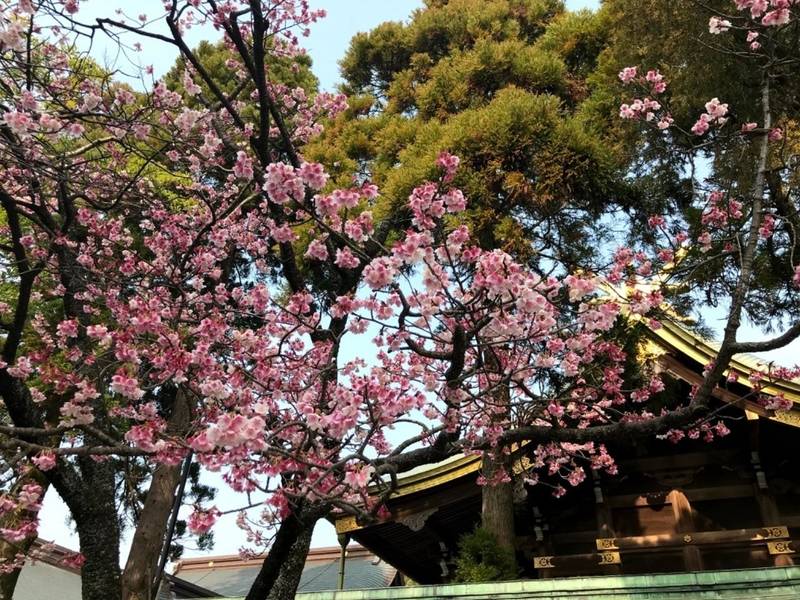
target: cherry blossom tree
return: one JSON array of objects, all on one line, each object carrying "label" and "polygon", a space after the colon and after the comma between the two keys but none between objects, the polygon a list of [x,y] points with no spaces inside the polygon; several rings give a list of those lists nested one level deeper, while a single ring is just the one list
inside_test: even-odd
[{"label": "cherry blossom tree", "polygon": [[[293,597],[314,523],[333,509],[378,521],[399,473],[464,451],[490,455],[481,483],[498,486],[510,478],[501,458],[525,443],[532,459],[526,478],[560,494],[582,482],[588,469],[616,471],[603,442],[625,436],[724,436],[727,430],[710,401],[734,353],[778,348],[800,335],[800,323],[770,341],[747,343],[736,340],[742,312],[751,291],[753,260],[777,225],[764,201],[764,180],[771,154],[789,126],[772,123],[769,88],[775,39],[797,25],[797,9],[792,2],[737,2],[739,13],[716,16],[711,32],[748,31],[747,55],[764,74],[761,122],[732,131],[726,103],[712,98],[691,132],[676,131],[668,113],[668,84],[658,72],[627,68],[619,77],[649,94],[622,107],[621,117],[642,120],[669,135],[689,135],[711,145],[715,136],[734,135],[757,148],[759,158],[751,190],[716,190],[707,196],[701,230],[688,232],[680,221],[655,214],[650,221],[659,242],[617,248],[604,272],[570,272],[555,262],[550,273],[535,272],[500,250],[479,248],[458,218],[470,200],[456,187],[459,158],[445,152],[436,160],[435,177],[414,189],[405,208],[385,219],[376,208],[380,190],[359,177],[347,188],[332,189],[323,166],[303,159],[303,147],[347,102],[342,96],[290,88],[270,78],[272,61],[301,53],[297,36],[322,15],[302,1],[165,0],[163,14],[82,20],[79,1],[25,1],[3,4],[0,22],[2,252],[4,287],[1,395],[6,410],[0,432],[5,461],[2,537],[19,551],[4,564],[12,572],[24,558],[24,541],[36,536],[36,513],[45,485],[53,486],[67,504],[79,532],[84,599],[148,598],[183,466],[194,460],[222,477],[258,515],[242,512],[239,521],[255,551],[270,549],[248,599]],[[689,400],[673,399],[660,414],[648,402],[664,388],[660,378],[645,365],[634,382],[626,371],[622,321],[645,318],[653,328],[671,313],[664,300],[672,283],[708,260],[725,261],[732,283],[730,309],[720,352]],[[142,71],[143,90],[124,85],[78,49],[103,35],[127,53],[144,44],[162,44],[179,52],[183,71],[178,89]],[[151,480],[125,568],[120,571],[118,503],[132,465],[146,465]],[[224,39],[239,86],[223,88],[184,39],[187,28],[209,26]],[[206,503],[195,506],[188,527],[198,535],[211,530],[221,510]],[[752,376],[764,380],[798,374],[785,368]],[[793,264],[794,236],[777,240]],[[345,350],[357,344],[370,350],[353,359]],[[782,398],[763,398],[766,408],[781,408]]]}]

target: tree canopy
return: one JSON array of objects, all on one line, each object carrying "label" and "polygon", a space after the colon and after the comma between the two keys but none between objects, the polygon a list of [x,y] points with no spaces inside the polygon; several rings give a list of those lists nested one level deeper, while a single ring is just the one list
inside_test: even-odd
[{"label": "tree canopy", "polygon": [[604,211],[630,203],[621,163],[599,135],[600,131],[581,119],[577,113],[586,93],[586,75],[592,71],[606,34],[601,19],[593,12],[566,13],[561,2],[500,0],[487,2],[461,0],[454,2],[431,2],[415,13],[407,24],[387,23],[354,38],[342,64],[345,91],[354,96],[350,107],[306,153],[327,165],[334,180],[342,183],[353,171],[381,186],[381,211],[393,215],[413,187],[430,176],[432,159],[446,149],[462,159],[456,182],[472,200],[466,219],[484,247],[499,247],[545,270],[551,258],[538,256],[531,249],[542,244],[560,260],[570,264],[584,263],[603,239],[594,225]]}]

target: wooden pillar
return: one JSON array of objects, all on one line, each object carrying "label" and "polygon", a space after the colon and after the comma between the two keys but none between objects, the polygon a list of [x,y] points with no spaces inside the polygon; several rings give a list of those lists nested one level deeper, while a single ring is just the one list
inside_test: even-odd
[{"label": "wooden pillar", "polygon": [[684,540],[687,544],[683,549],[684,560],[685,566],[688,571],[698,571],[703,570],[702,558],[699,548],[693,545],[692,540],[692,535],[695,531],[695,525],[690,504],[685,494],[679,490],[673,490],[668,496],[672,506],[676,524],[676,532],[680,534],[684,534]]},{"label": "wooden pillar", "polygon": [[[782,521],[777,504],[769,488],[765,473],[761,464],[760,451],[760,439],[761,419],[753,413],[746,412],[750,429],[751,463],[754,475],[754,493],[760,510],[762,525],[767,527],[780,525]],[[794,564],[792,556],[787,554],[773,555],[773,566],[790,566]]]},{"label": "wooden pillar", "polygon": [[[550,532],[549,526],[538,506],[533,505],[531,510],[534,522],[534,536],[535,540],[534,551],[534,556],[549,556],[554,553],[554,549]],[[540,579],[558,577],[554,569],[545,568],[547,569],[537,569],[537,573]]]},{"label": "wooden pillar", "polygon": [[[595,500],[595,510],[597,525],[598,539],[608,538],[612,538],[616,537],[613,522],[613,516],[610,508],[605,500],[600,471],[592,470],[592,478]],[[617,564],[609,564],[604,566],[604,570],[610,574],[618,574],[622,573],[621,565]],[[598,551],[603,549],[598,546]]]},{"label": "wooden pillar", "polygon": [[351,538],[347,533],[337,535],[337,538],[341,548],[337,590],[344,590],[345,575],[347,552],[347,547]]},{"label": "wooden pillar", "polygon": [[750,412],[746,412],[749,427],[751,455],[751,464],[754,476],[754,491],[762,518],[762,524],[766,526],[772,526],[780,524],[780,518],[778,509],[775,501],[770,492],[767,480],[761,464],[760,453],[760,420],[758,416]]},{"label": "wooden pillar", "polygon": [[607,538],[616,537],[613,525],[613,520],[611,510],[605,500],[600,473],[594,470],[592,472],[592,478],[595,500],[595,508],[598,531],[598,537],[603,538]]}]

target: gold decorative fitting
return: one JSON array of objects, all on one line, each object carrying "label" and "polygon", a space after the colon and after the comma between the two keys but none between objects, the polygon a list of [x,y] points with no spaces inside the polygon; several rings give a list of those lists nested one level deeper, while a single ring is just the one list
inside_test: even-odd
[{"label": "gold decorative fitting", "polygon": [[773,419],[791,426],[800,427],[800,411],[794,410],[790,410],[788,411],[775,411]]},{"label": "gold decorative fitting", "polygon": [[527,471],[532,467],[533,463],[528,457],[523,455],[512,463],[512,469],[513,473],[518,475]]},{"label": "gold decorative fitting", "polygon": [[770,555],[793,554],[795,553],[795,549],[792,541],[777,541],[775,542],[768,542],[767,544],[768,550]]},{"label": "gold decorative fitting", "polygon": [[603,552],[599,554],[599,565],[612,565],[621,564],[621,556],[619,552]]},{"label": "gold decorative fitting", "polygon": [[603,551],[610,550],[618,550],[617,538],[600,538],[596,540],[596,546],[597,550]]},{"label": "gold decorative fitting", "polygon": [[552,562],[553,556],[540,556],[538,557],[534,557],[533,562],[535,568],[540,569],[551,568],[555,568]]},{"label": "gold decorative fitting", "polygon": [[335,525],[335,529],[337,534],[347,533],[358,530],[364,528],[358,524],[355,516],[350,515],[348,516],[342,517],[336,520]]},{"label": "gold decorative fitting", "polygon": [[683,537],[683,541],[686,543],[691,543],[693,540],[692,536],[687,534]]},{"label": "gold decorative fitting", "polygon": [[789,536],[788,528],[785,526],[772,526],[770,527],[766,527],[762,530],[762,534],[761,534],[764,539],[775,539],[788,538]]}]

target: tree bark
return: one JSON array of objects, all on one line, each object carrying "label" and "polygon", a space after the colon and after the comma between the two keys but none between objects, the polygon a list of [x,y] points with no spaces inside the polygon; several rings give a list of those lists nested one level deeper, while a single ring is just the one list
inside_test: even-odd
[{"label": "tree bark", "polygon": [[[513,498],[513,482],[507,482],[494,485],[488,484],[482,487],[482,527],[492,534],[500,547],[513,551],[515,536]],[[506,467],[503,455],[499,452],[489,452],[484,456],[482,468],[484,477],[490,480],[497,471]]]},{"label": "tree bark", "polygon": [[[121,580],[123,600],[150,600],[153,582],[159,557],[163,546],[165,531],[174,501],[175,491],[180,481],[182,467],[182,463],[177,465],[158,465],[154,472],[143,508],[136,528],[131,547]],[[191,408],[184,393],[179,389],[175,396],[173,413],[170,419],[170,432],[183,433],[188,426],[191,415]]]},{"label": "tree bark", "polygon": [[71,494],[64,498],[76,522],[80,543],[80,549],[86,560],[81,571],[83,600],[115,600],[121,598],[121,586],[119,560],[120,530],[115,501],[115,470],[110,462],[96,462],[91,458],[81,458],[82,484],[78,494]]},{"label": "tree bark", "polygon": [[180,479],[181,466],[159,465],[155,470],[134,536],[130,552],[121,579],[123,600],[150,600],[152,580],[162,546],[166,523],[169,517],[174,499],[174,493]]},{"label": "tree bark", "polygon": [[[273,589],[277,592],[279,587],[282,595],[277,598],[294,598],[296,588],[308,551],[315,523],[330,509],[326,506],[314,505],[301,505],[281,523],[275,536],[274,541],[251,588],[244,600],[274,600]],[[287,595],[290,582],[295,581],[291,595]],[[300,565],[298,570],[298,560]]]},{"label": "tree bark", "polygon": [[[515,538],[513,498],[513,483],[509,481],[505,483],[483,485],[482,491],[482,527],[493,535],[500,547],[513,551]],[[507,381],[504,380],[502,363],[495,351],[490,349],[484,353],[488,372],[492,373],[498,380],[490,395],[493,406],[493,421],[502,424],[507,423],[510,405],[510,394]],[[491,482],[495,480],[497,473],[508,469],[508,459],[503,450],[503,446],[498,446],[485,451],[482,464],[482,471],[484,478]]]},{"label": "tree bark", "polygon": [[309,550],[314,528],[314,522],[305,525],[292,546],[286,559],[280,567],[279,575],[268,595],[268,600],[293,600],[296,595]]}]

